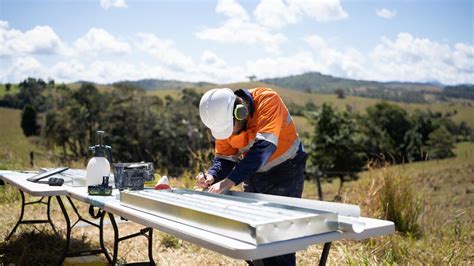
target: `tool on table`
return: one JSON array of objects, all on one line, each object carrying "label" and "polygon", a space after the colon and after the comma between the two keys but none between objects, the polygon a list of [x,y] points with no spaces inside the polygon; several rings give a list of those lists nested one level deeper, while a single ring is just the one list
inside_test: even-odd
[{"label": "tool on table", "polygon": [[46,178],[63,172],[69,169],[68,167],[61,167],[59,168],[55,168],[35,175],[28,178],[27,179],[28,181],[36,183],[40,183],[39,181]]},{"label": "tool on table", "polygon": [[167,176],[162,176],[155,186],[154,189],[156,190],[171,189],[170,185],[169,184],[169,180]]},{"label": "tool on table", "polygon": [[64,183],[64,179],[62,178],[58,178],[52,177],[50,178],[46,181],[39,181],[36,183],[47,184],[50,186],[62,186]]},{"label": "tool on table", "polygon": [[[103,143],[103,135],[106,133],[103,131],[97,131],[98,144],[94,146],[89,147],[89,149],[93,154],[93,158],[90,159],[87,165],[87,170],[86,185],[88,186],[93,185],[97,185],[101,184],[103,176],[110,176],[110,162],[112,162],[112,150],[111,146],[105,145]],[[110,158],[108,161],[106,157]]]},{"label": "tool on table", "polygon": [[117,163],[113,164],[114,168],[114,174],[115,188],[118,188],[120,190],[127,189],[140,190],[144,188],[145,181],[154,181],[154,168],[153,163],[139,162],[141,163]]},{"label": "tool on table", "polygon": [[[207,182],[207,177],[206,172],[207,172],[204,166],[202,165],[204,164],[200,164],[200,171],[201,169],[200,175],[202,175],[205,179]],[[210,186],[209,184],[208,187]]]},{"label": "tool on table", "polygon": [[[206,181],[207,179],[206,174],[206,170],[203,165],[204,164],[200,164],[199,167],[200,170],[199,175],[204,177],[205,179]],[[207,191],[209,187],[211,185],[207,185],[209,186],[205,188],[200,187],[196,185],[193,189],[195,190],[202,191]]]},{"label": "tool on table", "polygon": [[112,194],[112,186],[109,186],[109,177],[107,176],[103,176],[103,179],[102,184],[98,185],[92,185],[88,186],[88,194],[90,195],[94,195],[107,196]]}]

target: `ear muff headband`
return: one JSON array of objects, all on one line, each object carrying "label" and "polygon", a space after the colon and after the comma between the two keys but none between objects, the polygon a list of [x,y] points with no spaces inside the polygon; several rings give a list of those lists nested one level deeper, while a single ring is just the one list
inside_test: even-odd
[{"label": "ear muff headband", "polygon": [[234,118],[237,120],[241,121],[246,119],[248,115],[248,111],[247,107],[243,104],[237,104],[235,108],[234,109]]}]

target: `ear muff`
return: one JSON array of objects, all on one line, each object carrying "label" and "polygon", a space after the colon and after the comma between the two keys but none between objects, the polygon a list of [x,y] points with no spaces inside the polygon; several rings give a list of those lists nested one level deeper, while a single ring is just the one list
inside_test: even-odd
[{"label": "ear muff", "polygon": [[247,107],[243,104],[237,104],[235,108],[234,109],[234,118],[237,120],[241,121],[246,119],[248,115],[248,111]]}]

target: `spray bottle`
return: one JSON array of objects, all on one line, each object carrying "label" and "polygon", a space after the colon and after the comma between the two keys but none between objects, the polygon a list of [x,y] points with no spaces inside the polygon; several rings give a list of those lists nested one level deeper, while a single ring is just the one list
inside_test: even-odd
[{"label": "spray bottle", "polygon": [[[110,163],[112,160],[112,151],[110,146],[103,144],[103,139],[104,131],[97,131],[97,136],[100,144],[93,146],[89,147],[89,149],[93,154],[93,158],[90,159],[87,165],[87,169],[86,186],[97,185],[102,184],[104,177],[109,177],[110,173]],[[108,156],[111,161],[107,160],[106,156]]]}]

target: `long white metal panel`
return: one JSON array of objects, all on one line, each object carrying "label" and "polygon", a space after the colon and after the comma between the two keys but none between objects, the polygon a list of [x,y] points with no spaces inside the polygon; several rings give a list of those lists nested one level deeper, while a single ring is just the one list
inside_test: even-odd
[{"label": "long white metal panel", "polygon": [[217,194],[181,189],[161,190],[121,191],[121,204],[125,206],[170,219],[199,228],[256,245],[280,241],[338,230],[337,214],[313,209],[298,207],[235,196]]}]

